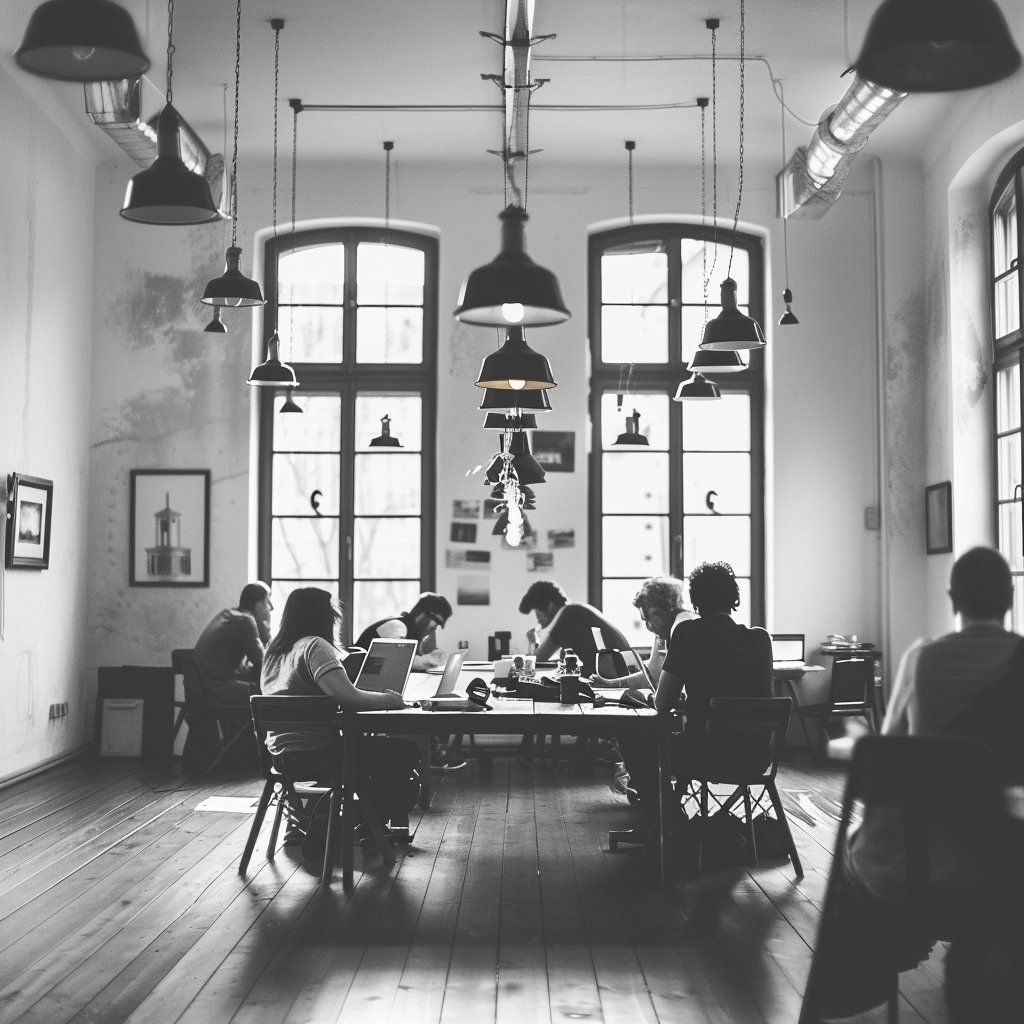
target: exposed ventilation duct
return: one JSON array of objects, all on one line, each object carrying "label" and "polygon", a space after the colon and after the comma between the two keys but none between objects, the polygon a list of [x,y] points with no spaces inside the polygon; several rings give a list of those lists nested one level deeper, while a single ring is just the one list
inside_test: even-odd
[{"label": "exposed ventilation duct", "polygon": [[[141,78],[84,83],[85,108],[90,120],[104,131],[128,155],[142,168],[149,167],[157,156],[156,116],[148,123],[141,118]],[[203,175],[209,183],[214,200],[223,216],[229,218],[232,191],[229,187],[230,172],[226,169],[223,155],[211,153],[198,135],[185,120],[181,117],[180,148],[182,160],[189,169]]]},{"label": "exposed ventilation duct", "polygon": [[823,114],[808,146],[799,146],[793,156],[776,178],[778,216],[817,219],[823,216],[840,195],[854,157],[866,144],[871,133],[899,104],[908,94],[883,87],[855,75],[854,81],[838,105],[827,109]]}]

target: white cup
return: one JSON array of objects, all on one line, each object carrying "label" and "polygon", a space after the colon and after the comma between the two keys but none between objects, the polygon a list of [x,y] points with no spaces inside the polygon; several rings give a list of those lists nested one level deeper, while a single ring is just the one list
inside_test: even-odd
[{"label": "white cup", "polygon": [[513,661],[512,657],[504,657],[493,662],[494,674],[494,679],[507,679],[513,666]]}]

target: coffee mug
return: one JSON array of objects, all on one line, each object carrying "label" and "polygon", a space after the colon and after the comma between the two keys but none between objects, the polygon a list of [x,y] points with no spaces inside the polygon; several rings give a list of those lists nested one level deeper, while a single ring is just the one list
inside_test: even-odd
[{"label": "coffee mug", "polygon": [[564,675],[560,677],[560,702],[563,704],[575,704],[579,703],[580,684],[580,677],[577,675]]},{"label": "coffee mug", "polygon": [[504,657],[500,659],[493,661],[494,675],[494,679],[507,679],[513,667],[513,659],[510,657]]}]

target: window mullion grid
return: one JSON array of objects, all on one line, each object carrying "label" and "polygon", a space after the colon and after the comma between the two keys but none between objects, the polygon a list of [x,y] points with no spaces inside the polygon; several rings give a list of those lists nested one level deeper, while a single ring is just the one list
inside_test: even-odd
[{"label": "window mullion grid", "polygon": [[[342,624],[343,642],[351,643],[354,637],[352,618],[354,590],[354,502],[343,498],[339,502],[340,527],[338,533],[339,596],[346,611]],[[340,430],[340,496],[355,495],[355,406],[356,390],[354,384],[348,383],[340,388],[341,401]],[[345,359],[349,359],[354,349],[346,344]],[[346,297],[350,294],[346,282]]]}]

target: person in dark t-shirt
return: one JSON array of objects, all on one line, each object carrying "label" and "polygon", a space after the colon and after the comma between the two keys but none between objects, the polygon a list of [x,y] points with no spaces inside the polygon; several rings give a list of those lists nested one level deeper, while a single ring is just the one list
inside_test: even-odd
[{"label": "person in dark t-shirt", "polygon": [[596,669],[597,648],[592,631],[596,627],[601,631],[604,648],[624,649],[630,646],[623,634],[597,609],[587,604],[570,601],[564,590],[554,581],[540,580],[530,586],[520,603],[519,610],[523,615],[534,611],[539,629],[531,628],[527,633],[528,641],[537,644],[536,657],[541,661],[550,659],[557,651],[571,648],[579,658],[582,671],[585,676],[593,676]]},{"label": "person in dark t-shirt", "polygon": [[436,646],[436,630],[445,626],[452,613],[450,602],[440,594],[426,592],[421,594],[410,610],[378,620],[365,628],[359,636],[355,644],[356,648],[368,649],[372,640],[377,638],[400,639],[412,639],[417,641],[417,651],[412,664],[412,671],[424,671],[445,664],[446,654]]}]

